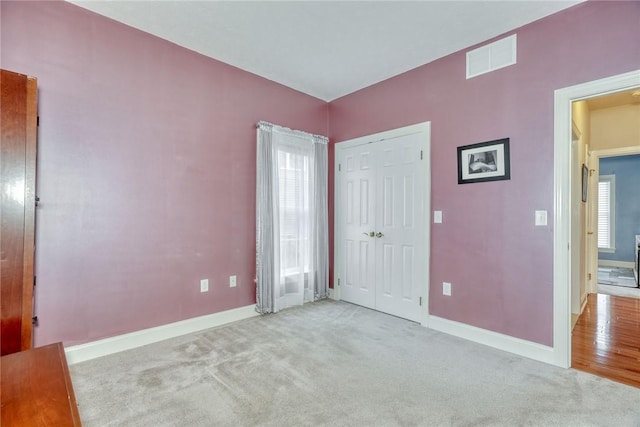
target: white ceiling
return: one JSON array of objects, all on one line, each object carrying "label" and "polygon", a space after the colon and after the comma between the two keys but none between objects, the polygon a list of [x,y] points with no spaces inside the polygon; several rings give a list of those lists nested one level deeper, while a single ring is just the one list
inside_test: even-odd
[{"label": "white ceiling", "polygon": [[173,42],[187,48],[326,101],[330,101],[511,30],[571,6],[581,1],[365,1],[152,1],[84,1],[70,0],[75,4]]}]

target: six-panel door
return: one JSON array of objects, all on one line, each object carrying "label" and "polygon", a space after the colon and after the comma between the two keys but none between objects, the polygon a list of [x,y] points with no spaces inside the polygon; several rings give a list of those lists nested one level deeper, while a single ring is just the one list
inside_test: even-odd
[{"label": "six-panel door", "polygon": [[420,300],[427,268],[425,230],[427,213],[423,211],[425,188],[424,170],[427,166],[421,158],[421,134],[415,133],[377,142],[358,145],[341,150],[339,181],[339,195],[342,207],[336,220],[340,222],[341,235],[337,244],[342,245],[340,265],[341,273],[341,299],[401,317],[416,321],[420,321]]}]

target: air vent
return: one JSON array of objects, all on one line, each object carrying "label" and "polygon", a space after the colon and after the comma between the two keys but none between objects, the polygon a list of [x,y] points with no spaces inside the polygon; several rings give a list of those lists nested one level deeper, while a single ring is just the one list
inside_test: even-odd
[{"label": "air vent", "polygon": [[467,52],[467,60],[466,75],[467,79],[515,64],[517,55],[516,52],[516,45],[517,43],[516,34]]}]

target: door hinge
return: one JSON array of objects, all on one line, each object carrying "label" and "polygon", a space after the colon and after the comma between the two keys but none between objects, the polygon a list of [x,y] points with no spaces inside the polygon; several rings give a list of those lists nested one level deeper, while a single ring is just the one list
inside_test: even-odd
[{"label": "door hinge", "polygon": [[422,297],[419,297],[419,305],[422,306]]},{"label": "door hinge", "polygon": [[40,198],[36,196],[35,199],[35,206],[38,207],[39,205]]},{"label": "door hinge", "polygon": [[337,282],[337,286],[340,286],[340,278],[338,278]]},{"label": "door hinge", "polygon": [[588,273],[588,280],[591,280],[592,276],[591,273]]},{"label": "door hinge", "polygon": [[420,160],[423,160],[423,150],[420,150]]},{"label": "door hinge", "polygon": [[341,170],[341,165],[339,162],[338,169],[339,173]]},{"label": "door hinge", "polygon": [[40,120],[39,114],[37,117],[37,126],[39,126]]},{"label": "door hinge", "polygon": [[37,286],[36,285],[36,276],[34,276],[33,279],[33,287]]},{"label": "door hinge", "polygon": [[33,316],[32,319],[32,324],[34,325],[38,325],[38,316]]}]

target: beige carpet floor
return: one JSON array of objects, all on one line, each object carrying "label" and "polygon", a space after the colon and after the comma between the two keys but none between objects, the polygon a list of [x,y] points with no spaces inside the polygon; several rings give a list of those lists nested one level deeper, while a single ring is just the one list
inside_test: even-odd
[{"label": "beige carpet floor", "polygon": [[70,369],[84,426],[453,426],[640,426],[640,390],[578,371],[561,369],[430,330],[414,323],[346,303],[326,300],[265,317],[255,318],[74,365]]}]

